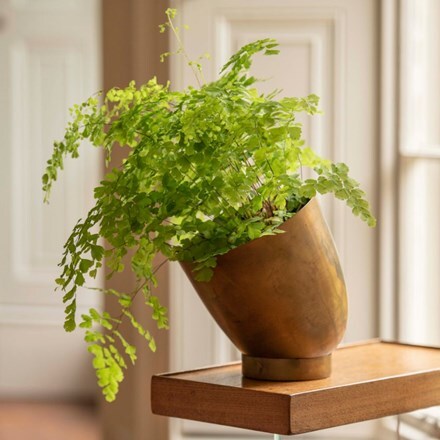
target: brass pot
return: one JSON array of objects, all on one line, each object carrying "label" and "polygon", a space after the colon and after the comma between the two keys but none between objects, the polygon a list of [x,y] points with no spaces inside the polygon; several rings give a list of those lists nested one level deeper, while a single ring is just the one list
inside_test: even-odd
[{"label": "brass pot", "polygon": [[317,200],[313,199],[295,215],[280,227],[286,233],[262,237],[245,244],[219,257],[212,279],[208,282],[198,282],[193,277],[191,263],[180,263],[203,302],[216,321],[238,349],[242,352],[243,375],[250,378],[269,380],[307,380],[328,377],[331,372],[331,354],[344,335],[347,318],[347,301],[345,284],[338,257],[331,234],[321,212]]}]

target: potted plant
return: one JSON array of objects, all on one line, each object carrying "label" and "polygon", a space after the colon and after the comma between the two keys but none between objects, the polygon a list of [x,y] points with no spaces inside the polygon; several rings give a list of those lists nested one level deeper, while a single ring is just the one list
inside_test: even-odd
[{"label": "potted plant", "polygon": [[[42,181],[46,199],[66,156],[77,157],[80,142],[86,138],[95,146],[105,149],[107,164],[116,145],[127,145],[131,151],[121,166],[110,171],[94,192],[96,202],[86,218],[78,221],[65,245],[61,262],[62,272],[56,282],[63,293],[63,301],[66,305],[65,329],[72,332],[76,326],[76,293],[89,277],[94,278],[104,262],[113,273],[125,270],[123,260],[130,251],[131,268],[138,281],[138,287],[132,292],[104,291],[117,298],[120,308],[118,317],[92,309],[83,315],[79,326],[85,329],[85,336],[99,383],[107,400],[114,400],[128,359],[135,363],[137,350],[119,331],[120,322],[127,319],[146,340],[151,350],[155,351],[155,343],[148,330],[131,313],[133,299],[141,294],[159,328],[168,328],[166,310],[150,290],[156,283],[154,256],[161,252],[168,260],[181,262],[205,302],[214,297],[214,306],[208,306],[220,324],[228,313],[217,312],[216,296],[228,303],[228,291],[234,298],[229,308],[235,309],[233,324],[223,326],[228,335],[241,319],[240,307],[257,299],[277,292],[276,314],[289,307],[282,298],[289,295],[273,284],[276,278],[285,286],[297,285],[293,290],[305,299],[313,322],[321,321],[315,299],[317,271],[323,268],[325,283],[319,282],[321,298],[327,296],[324,313],[333,316],[320,331],[310,325],[310,315],[293,327],[310,327],[311,333],[321,333],[325,339],[336,318],[338,327],[330,341],[324,341],[317,356],[305,349],[306,355],[289,357],[319,358],[317,378],[328,373],[328,354],[342,336],[346,318],[345,289],[335,250],[315,200],[315,195],[330,193],[345,201],[355,214],[372,226],[376,223],[363,192],[350,176],[346,164],[334,164],[320,157],[301,138],[301,125],[295,118],[300,111],[314,116],[318,111],[318,97],[314,95],[303,98],[277,98],[276,93],[261,96],[255,89],[256,79],[249,72],[254,54],[274,55],[278,53],[276,40],[264,39],[245,45],[225,64],[216,82],[204,83],[199,62],[189,62],[201,86],[173,92],[168,85],[159,85],[155,78],[138,87],[132,82],[124,89],[110,89],[101,103],[96,95],[71,109],[72,119],[61,142],[56,142]],[[225,271],[228,264],[237,270],[240,261],[245,261],[252,272],[248,277],[263,274],[253,283],[261,287],[260,293],[253,295],[248,283],[240,300],[233,291],[235,282]],[[248,363],[248,375],[258,377],[261,372],[259,361],[266,356],[258,351]],[[173,21],[176,10],[168,9],[168,21],[161,29],[170,28],[181,42]],[[262,307],[246,311],[248,318],[259,322]],[[267,325],[261,330],[252,330],[251,341],[270,330]],[[290,281],[286,274],[293,267],[303,267]],[[299,279],[314,281],[306,294]],[[266,275],[273,259],[277,259],[275,275]],[[303,179],[304,168],[313,170],[316,177]],[[292,327],[294,317],[277,318]],[[285,269],[282,261],[294,258]],[[181,44],[177,52],[185,53]],[[295,309],[300,308],[297,295]],[[282,334],[290,334],[289,326]]]}]

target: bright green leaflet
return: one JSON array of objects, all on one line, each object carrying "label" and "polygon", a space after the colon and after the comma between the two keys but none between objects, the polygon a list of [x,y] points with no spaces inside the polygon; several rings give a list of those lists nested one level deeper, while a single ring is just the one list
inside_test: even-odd
[{"label": "bright green leaflet", "polygon": [[[81,327],[86,329],[85,339],[94,358],[93,363],[100,385],[107,400],[114,400],[126,366],[125,359],[136,362],[136,350],[119,331],[120,322],[128,319],[154,352],[156,345],[150,333],[133,315],[131,309],[134,297],[141,294],[159,328],[167,328],[167,311],[150,291],[156,280],[153,258],[160,252],[169,260],[194,262],[198,280],[209,280],[216,265],[216,257],[248,241],[280,232],[278,227],[317,194],[331,193],[345,201],[352,211],[370,226],[376,225],[365,194],[348,174],[348,167],[343,163],[334,164],[320,157],[305,145],[296,115],[302,111],[312,115],[318,112],[318,96],[276,99],[275,94],[263,96],[254,87],[257,80],[249,72],[254,54],[277,55],[277,42],[267,38],[244,46],[227,62],[217,81],[179,92],[170,91],[169,85],[160,85],[153,79],[138,87],[132,82],[124,89],[112,89],[105,95],[103,105],[96,96],[71,109],[72,119],[68,126],[63,140],[54,144],[54,150],[43,178],[43,188],[47,198],[66,156],[78,157],[79,143],[85,139],[105,150],[108,161],[115,145],[128,145],[131,152],[120,168],[113,169],[95,190],[96,204],[84,220],[79,220],[65,245],[61,262],[62,272],[56,282],[62,291],[66,310],[65,329],[72,332],[76,326],[76,289],[84,284],[87,276],[95,278],[104,261],[113,273],[124,270],[124,257],[131,250],[131,268],[138,280],[138,287],[132,292],[104,291],[116,297],[120,307],[119,316],[113,316],[92,309],[82,317]],[[315,178],[302,180],[303,168],[314,169]],[[169,10],[167,27],[171,27],[173,11]],[[201,71],[199,63],[192,63],[196,73]],[[95,329],[95,323],[106,330]],[[102,237],[108,245],[103,248]]]}]

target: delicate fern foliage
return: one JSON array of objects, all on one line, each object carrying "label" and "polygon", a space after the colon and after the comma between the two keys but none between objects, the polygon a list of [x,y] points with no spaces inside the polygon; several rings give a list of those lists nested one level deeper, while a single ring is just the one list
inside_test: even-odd
[{"label": "delicate fern foliage", "polygon": [[[248,73],[254,54],[277,55],[277,41],[265,39],[243,46],[225,65],[218,80],[179,92],[170,91],[169,85],[159,85],[155,78],[138,87],[133,81],[124,89],[110,89],[100,104],[96,96],[71,109],[72,117],[63,140],[54,144],[54,150],[43,178],[43,187],[47,198],[66,157],[77,157],[80,143],[85,139],[105,150],[108,162],[116,145],[130,146],[130,153],[120,168],[111,170],[93,193],[97,202],[85,219],[77,223],[65,245],[61,262],[62,272],[56,282],[62,290],[66,310],[65,329],[70,332],[76,328],[76,292],[88,277],[95,278],[104,261],[113,273],[124,271],[124,258],[130,250],[131,268],[140,283],[133,292],[104,291],[117,298],[120,308],[119,316],[112,316],[92,309],[82,317],[81,323],[100,385],[107,400],[111,401],[115,398],[127,361],[136,361],[136,348],[126,341],[118,329],[122,320],[128,320],[144,339],[153,352],[156,348],[154,339],[131,313],[134,297],[141,295],[158,328],[168,328],[166,310],[150,290],[157,282],[152,260],[159,252],[168,259],[194,262],[198,280],[209,280],[216,265],[216,257],[248,241],[281,232],[277,228],[317,194],[331,193],[345,201],[355,214],[372,226],[376,223],[364,194],[357,182],[348,176],[348,167],[343,164],[332,164],[306,147],[296,115],[302,111],[314,116],[318,111],[318,96],[276,99],[275,95],[263,96],[253,87],[257,79]],[[317,177],[305,180],[301,179],[303,167],[313,169]],[[173,13],[168,11],[169,21],[165,27],[171,27]],[[108,244],[104,249],[101,238]]]}]

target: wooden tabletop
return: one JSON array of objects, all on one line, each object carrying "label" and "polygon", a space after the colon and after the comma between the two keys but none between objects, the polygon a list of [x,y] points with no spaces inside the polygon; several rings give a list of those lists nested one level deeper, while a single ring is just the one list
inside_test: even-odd
[{"label": "wooden tabletop", "polygon": [[397,414],[440,404],[440,349],[379,341],[370,341],[365,343],[353,345],[338,349],[333,355],[333,371],[331,377],[321,380],[297,382],[271,382],[246,379],[241,374],[241,363],[237,363],[191,371],[153,376],[152,381],[152,410],[156,414],[286,435],[297,434]]}]

